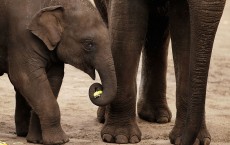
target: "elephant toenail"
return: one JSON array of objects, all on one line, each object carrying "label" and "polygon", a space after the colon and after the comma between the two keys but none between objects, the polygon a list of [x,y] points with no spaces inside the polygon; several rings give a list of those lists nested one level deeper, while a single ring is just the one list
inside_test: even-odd
[{"label": "elephant toenail", "polygon": [[130,140],[130,143],[136,143],[140,142],[140,139],[136,136],[132,136]]},{"label": "elephant toenail", "polygon": [[103,140],[103,141],[111,143],[112,141],[113,143],[113,137],[112,136],[108,134],[104,134],[102,138]]},{"label": "elephant toenail", "polygon": [[175,145],[180,145],[181,141],[181,137],[177,137],[175,143]]},{"label": "elephant toenail", "polygon": [[193,145],[200,145],[200,142],[198,138],[197,137]]},{"label": "elephant toenail", "polygon": [[123,144],[128,143],[128,138],[126,136],[122,135],[117,135],[116,138],[116,143]]},{"label": "elephant toenail", "polygon": [[157,123],[165,123],[169,122],[169,119],[166,117],[159,117],[161,118],[157,119]]},{"label": "elephant toenail", "polygon": [[204,143],[202,144],[206,145],[210,145],[211,139],[209,138],[204,138],[203,141]]}]

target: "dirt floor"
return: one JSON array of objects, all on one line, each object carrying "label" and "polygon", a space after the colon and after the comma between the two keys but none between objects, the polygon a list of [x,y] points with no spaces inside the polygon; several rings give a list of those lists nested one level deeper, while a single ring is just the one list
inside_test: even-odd
[{"label": "dirt floor", "polygon": [[[227,1],[224,13],[217,34],[214,46],[208,82],[206,105],[206,115],[207,125],[212,137],[212,145],[230,145],[230,65],[230,7],[230,1]],[[78,70],[70,66],[66,65],[64,81],[61,90],[58,100],[60,107],[62,116],[61,121],[63,128],[70,138],[70,142],[65,145],[105,145],[100,138],[100,132],[102,125],[96,121],[96,113],[97,107],[91,103],[88,97],[88,88],[94,81],[91,80],[89,76]],[[173,115],[172,122],[162,125],[147,122],[142,120],[137,117],[138,124],[143,134],[142,137],[142,141],[138,144],[143,145],[169,145],[168,135],[174,124],[176,111],[175,106],[175,80],[173,67],[171,49],[170,51],[168,64],[167,85],[167,99]],[[15,135],[14,114],[15,103],[14,90],[8,79],[7,75],[3,75],[0,79],[0,141],[4,141],[8,143],[8,145],[17,145],[21,144],[32,145],[26,142],[25,138],[20,138]],[[139,85],[140,79],[140,72],[139,70],[137,82]]]}]

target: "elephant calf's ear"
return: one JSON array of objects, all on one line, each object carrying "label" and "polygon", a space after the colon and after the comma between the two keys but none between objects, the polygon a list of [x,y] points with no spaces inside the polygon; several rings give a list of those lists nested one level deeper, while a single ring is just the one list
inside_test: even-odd
[{"label": "elephant calf's ear", "polygon": [[63,19],[63,14],[64,8],[61,6],[51,6],[53,7],[48,7],[41,10],[34,16],[31,22],[28,27],[28,28],[31,32],[42,40],[46,45],[49,50],[54,50],[57,45],[60,41],[61,39],[61,35],[63,31],[63,28],[61,24]]}]

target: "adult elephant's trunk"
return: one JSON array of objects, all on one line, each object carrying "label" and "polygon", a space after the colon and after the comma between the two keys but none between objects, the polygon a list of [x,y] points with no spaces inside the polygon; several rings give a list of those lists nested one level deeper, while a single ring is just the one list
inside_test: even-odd
[{"label": "adult elephant's trunk", "polygon": [[[112,57],[110,57],[110,58],[103,61],[99,61],[102,63],[95,67],[97,70],[101,79],[102,85],[98,83],[95,83],[90,86],[89,93],[90,100],[96,105],[99,106],[105,106],[111,103],[114,99],[116,95],[117,87],[117,83],[115,71],[114,64]],[[101,65],[104,64],[106,65]],[[101,91],[103,92],[100,92]]]}]

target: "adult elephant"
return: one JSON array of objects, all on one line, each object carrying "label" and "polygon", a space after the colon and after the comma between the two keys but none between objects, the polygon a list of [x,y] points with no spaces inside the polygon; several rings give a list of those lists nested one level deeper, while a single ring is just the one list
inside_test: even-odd
[{"label": "adult elephant", "polygon": [[141,133],[135,121],[136,101],[136,77],[139,60],[143,45],[144,46],[143,53],[142,76],[139,99],[137,109],[139,117],[145,120],[152,122],[165,123],[170,121],[171,117],[171,113],[167,106],[166,97],[166,78],[167,50],[169,42],[169,38],[171,35],[176,77],[176,102],[177,112],[175,125],[169,136],[172,144],[192,145],[195,141],[196,145],[200,143],[206,145],[210,144],[211,138],[206,126],[205,119],[205,108],[206,88],[210,59],[215,35],[223,10],[225,4],[225,0],[202,0],[198,1],[194,0],[164,0],[160,1],[154,0],[124,0],[120,1],[110,0],[94,0],[103,18],[107,23],[109,28],[112,41],[112,50],[114,58],[117,75],[118,90],[116,99],[111,105],[106,108],[99,108],[98,113],[99,120],[103,121],[103,114],[106,113],[105,125],[101,133],[103,140],[107,142],[126,143],[130,142],[135,143],[141,141]]},{"label": "adult elephant", "polygon": [[[16,132],[18,136],[27,136],[27,140],[34,143],[55,144],[61,144],[67,142],[69,139],[62,129],[60,122],[60,112],[58,104],[56,100],[61,86],[64,75],[64,63],[69,64],[85,72],[93,79],[95,79],[95,68],[98,72],[102,81],[102,85],[95,83],[90,88],[89,94],[93,103],[97,105],[102,106],[109,104],[115,98],[117,84],[114,65],[110,47],[111,45],[108,30],[99,13],[93,5],[89,1],[75,0],[31,0],[27,1],[13,0],[0,0],[0,7],[0,75],[7,73],[11,82],[14,86],[16,91],[16,110],[15,114],[16,128]],[[103,87],[103,93],[94,97],[94,92]],[[30,112],[32,107],[32,111],[31,116],[30,125],[29,127]]]}]

